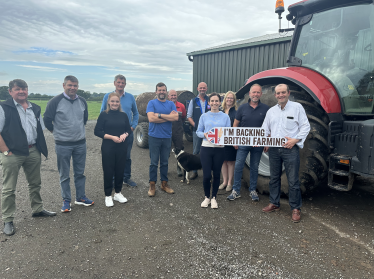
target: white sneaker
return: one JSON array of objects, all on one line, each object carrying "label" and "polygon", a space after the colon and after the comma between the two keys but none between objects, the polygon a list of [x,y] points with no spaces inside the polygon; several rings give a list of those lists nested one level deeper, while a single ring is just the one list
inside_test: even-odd
[{"label": "white sneaker", "polygon": [[213,209],[217,209],[218,208],[218,204],[217,203],[216,198],[212,198],[211,201],[211,208]]},{"label": "white sneaker", "polygon": [[219,190],[221,190],[225,189],[227,185],[223,183],[219,186]]},{"label": "white sneaker", "polygon": [[201,203],[201,207],[203,208],[207,208],[210,203],[211,202],[209,198],[205,197],[205,200]]},{"label": "white sneaker", "polygon": [[114,206],[112,196],[106,196],[105,199],[105,204],[107,207],[111,207]]},{"label": "white sneaker", "polygon": [[122,203],[126,203],[128,200],[120,193],[115,193],[113,198],[114,200],[119,202]]}]

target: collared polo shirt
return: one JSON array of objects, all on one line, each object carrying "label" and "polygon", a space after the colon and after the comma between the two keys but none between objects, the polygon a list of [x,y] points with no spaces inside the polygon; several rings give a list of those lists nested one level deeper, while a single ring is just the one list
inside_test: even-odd
[{"label": "collared polo shirt", "polygon": [[265,129],[265,135],[270,135],[273,137],[282,137],[280,138],[288,137],[301,140],[296,144],[302,149],[305,140],[309,133],[310,129],[310,125],[304,109],[301,104],[288,100],[288,102],[282,110],[280,105],[278,104],[269,109],[265,118],[262,128]]},{"label": "collared polo shirt", "polygon": [[260,102],[258,104],[256,108],[251,107],[249,101],[248,103],[241,105],[238,109],[236,113],[235,119],[239,121],[240,121],[239,127],[261,127],[265,118],[266,114],[269,109],[269,106]]}]

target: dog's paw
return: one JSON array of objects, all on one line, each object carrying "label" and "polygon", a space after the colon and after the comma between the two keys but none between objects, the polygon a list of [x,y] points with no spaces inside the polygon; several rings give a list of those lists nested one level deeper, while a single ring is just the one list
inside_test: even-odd
[{"label": "dog's paw", "polygon": [[189,185],[190,183],[188,180],[187,184]]},{"label": "dog's paw", "polygon": [[182,183],[185,181],[183,179],[179,181]]}]

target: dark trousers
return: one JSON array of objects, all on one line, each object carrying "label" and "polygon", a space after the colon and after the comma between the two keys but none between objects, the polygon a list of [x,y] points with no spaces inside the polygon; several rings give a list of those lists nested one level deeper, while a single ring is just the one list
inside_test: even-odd
[{"label": "dark trousers", "polygon": [[[207,147],[201,146],[200,153],[200,158],[203,170],[203,183],[205,196],[209,198],[211,196],[216,197],[218,191],[220,180],[220,176],[221,170],[224,160],[224,148],[214,147]],[[210,195],[211,190],[211,186],[212,170],[213,172],[213,184],[212,195]]]},{"label": "dark trousers", "polygon": [[114,178],[114,184],[115,192],[118,193],[120,192],[122,188],[124,169],[125,169],[127,154],[127,142],[119,143],[115,143],[111,140],[104,140],[101,147],[102,155],[102,164],[104,176],[104,188],[105,196],[110,196],[112,192],[113,186],[113,176]]},{"label": "dark trousers", "polygon": [[302,201],[301,194],[299,178],[299,169],[300,163],[299,148],[296,144],[292,149],[289,149],[281,147],[270,147],[269,150],[270,174],[269,192],[270,192],[269,198],[271,203],[279,207],[280,205],[281,184],[282,166],[282,162],[284,165],[289,186],[289,203],[291,210],[296,209],[300,209],[302,205]]},{"label": "dark trousers", "polygon": [[172,141],[174,145],[174,147],[180,150],[184,150],[183,137],[183,132],[184,134],[183,128],[183,124],[182,120],[177,120],[179,121],[172,122]]}]

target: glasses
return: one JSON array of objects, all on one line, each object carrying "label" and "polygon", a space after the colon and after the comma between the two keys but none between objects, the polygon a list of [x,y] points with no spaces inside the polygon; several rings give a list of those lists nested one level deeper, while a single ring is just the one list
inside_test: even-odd
[{"label": "glasses", "polygon": [[234,100],[234,98],[230,97],[225,98],[228,100]]}]

